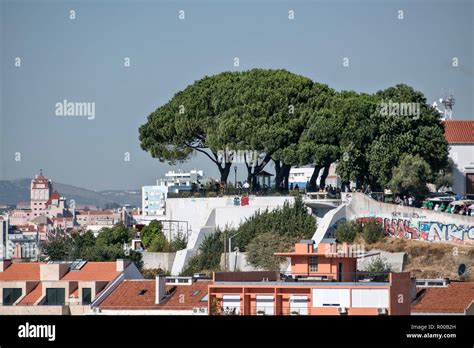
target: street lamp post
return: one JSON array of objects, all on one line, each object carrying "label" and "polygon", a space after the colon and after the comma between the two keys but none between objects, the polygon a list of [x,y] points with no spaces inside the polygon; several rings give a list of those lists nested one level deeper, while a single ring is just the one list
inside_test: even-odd
[{"label": "street lamp post", "polygon": [[[228,259],[229,257],[228,264],[230,270],[230,260],[232,248],[231,247],[232,239],[239,234],[241,233],[239,232],[229,237],[228,242],[228,250],[229,254]],[[234,271],[236,267],[236,266],[234,263]]]},{"label": "street lamp post", "polygon": [[234,188],[238,187],[237,186],[237,166],[234,166],[234,175],[235,173]]}]

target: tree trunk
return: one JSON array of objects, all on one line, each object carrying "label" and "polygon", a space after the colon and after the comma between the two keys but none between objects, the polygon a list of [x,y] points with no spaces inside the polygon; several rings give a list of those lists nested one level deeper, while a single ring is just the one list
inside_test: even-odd
[{"label": "tree trunk", "polygon": [[323,172],[321,176],[320,183],[320,187],[324,189],[326,185],[326,180],[329,173],[330,165],[332,164],[327,164],[329,165],[324,166]]},{"label": "tree trunk", "polygon": [[309,191],[312,192],[316,191],[316,182],[319,175],[319,170],[320,172],[321,166],[319,165],[315,165],[314,170],[309,182]]},{"label": "tree trunk", "polygon": [[291,169],[291,165],[283,164],[281,168],[283,185],[283,189],[286,191],[288,191],[289,187],[289,174]]},{"label": "tree trunk", "polygon": [[230,171],[232,164],[231,162],[226,162],[223,168],[220,164],[218,166],[220,174],[220,179],[222,183],[227,183],[227,181]]}]

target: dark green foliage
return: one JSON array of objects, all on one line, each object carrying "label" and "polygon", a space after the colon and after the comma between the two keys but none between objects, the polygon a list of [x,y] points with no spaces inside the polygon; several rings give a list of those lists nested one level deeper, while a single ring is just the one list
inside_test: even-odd
[{"label": "dark green foliage", "polygon": [[133,231],[125,227],[122,223],[118,223],[111,228],[103,228],[98,235],[96,240],[96,244],[100,246],[117,245],[123,246],[124,243],[129,243],[133,236]]},{"label": "dark green foliage", "polygon": [[260,234],[253,238],[247,247],[247,252],[246,256],[248,263],[255,267],[270,271],[278,271],[280,267],[280,263],[283,261],[282,257],[275,256],[274,252],[281,252],[290,251],[296,241],[295,237],[291,237],[287,235],[278,235],[268,232],[266,233]]},{"label": "dark green foliage", "polygon": [[353,243],[353,242],[359,231],[359,225],[354,221],[348,221],[350,222],[345,221],[338,224],[335,233],[336,238],[338,242],[342,242]]},{"label": "dark green foliage", "polygon": [[150,252],[175,252],[182,249],[186,248],[187,241],[184,235],[178,234],[170,243],[166,238],[162,230],[162,224],[156,220],[152,220],[149,225],[144,227],[141,232],[140,235],[141,240],[146,250]]},{"label": "dark green foliage", "polygon": [[233,239],[233,244],[239,247],[240,251],[246,251],[250,241],[258,235],[269,232],[278,235],[283,235],[295,239],[303,239],[310,238],[316,230],[316,222],[313,216],[309,213],[307,208],[300,197],[296,197],[293,204],[286,202],[281,208],[270,211],[258,212],[242,224],[237,231],[239,234]]},{"label": "dark green foliage", "polygon": [[[133,232],[122,225],[124,224],[118,224],[110,228],[105,228],[96,239],[92,232],[88,230],[85,234],[74,233],[70,235],[59,235],[47,242],[42,248],[42,252],[49,260],[58,261],[72,261],[80,259],[88,261],[114,261],[117,259],[128,259],[134,262],[139,269],[143,265],[141,253],[132,250],[127,256],[123,248],[123,244],[128,242],[132,239]],[[106,235],[102,236],[103,232]]]},{"label": "dark green foliage", "polygon": [[400,163],[393,170],[392,178],[388,185],[394,194],[408,195],[412,195],[420,199],[428,193],[428,189],[426,184],[432,174],[428,163],[419,156],[418,155],[414,156],[407,154],[400,158]]},{"label": "dark green foliage", "polygon": [[365,223],[364,224],[362,232],[363,237],[366,243],[371,244],[372,244],[380,240],[384,237],[384,230],[382,224],[378,223],[377,223],[375,219],[369,219],[369,221]]},{"label": "dark green foliage", "polygon": [[219,270],[221,255],[224,250],[224,233],[218,229],[216,232],[206,237],[199,248],[198,253],[189,260],[185,268],[182,270],[181,275],[188,276],[192,276],[194,273],[203,272],[211,273],[210,272]]}]

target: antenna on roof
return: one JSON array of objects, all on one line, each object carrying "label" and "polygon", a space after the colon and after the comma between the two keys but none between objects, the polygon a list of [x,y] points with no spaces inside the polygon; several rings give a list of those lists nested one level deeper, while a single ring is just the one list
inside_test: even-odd
[{"label": "antenna on roof", "polygon": [[452,119],[452,110],[455,103],[454,92],[452,89],[448,98],[447,94],[444,94],[444,97],[439,99],[439,102],[444,105],[444,115],[443,120]]}]

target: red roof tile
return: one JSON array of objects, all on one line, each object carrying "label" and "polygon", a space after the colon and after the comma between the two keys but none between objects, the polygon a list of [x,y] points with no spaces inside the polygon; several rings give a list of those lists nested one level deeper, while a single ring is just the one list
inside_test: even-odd
[{"label": "red roof tile", "polygon": [[103,309],[141,310],[139,309],[162,310],[189,310],[196,307],[207,307],[207,301],[200,301],[208,293],[208,286],[212,282],[209,280],[197,280],[191,285],[166,286],[167,290],[173,290],[167,299],[164,299],[162,303],[158,304],[155,303],[155,291],[156,289],[155,280],[125,280],[108,296],[100,306]]},{"label": "red roof tile", "polygon": [[19,305],[34,305],[40,298],[42,294],[42,284],[40,281],[37,286],[29,293],[19,302]]},{"label": "red roof tile", "polygon": [[446,287],[436,287],[421,289],[418,293],[418,297],[412,305],[411,309],[412,313],[463,313],[474,300],[474,282],[452,282]]},{"label": "red roof tile", "polygon": [[68,272],[61,280],[86,281],[110,281],[116,278],[120,273],[116,269],[116,262],[88,262],[79,270],[75,271],[73,270]]},{"label": "red roof tile", "polygon": [[457,143],[474,144],[474,121],[468,120],[444,120],[445,132],[445,137],[448,143],[455,144]]},{"label": "red roof tile", "polygon": [[0,281],[28,281],[35,280],[40,281],[40,262],[19,262],[17,263],[13,263],[9,266],[2,272],[0,272]]}]

